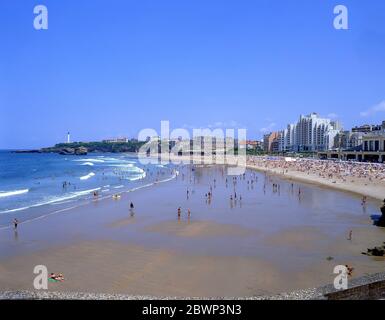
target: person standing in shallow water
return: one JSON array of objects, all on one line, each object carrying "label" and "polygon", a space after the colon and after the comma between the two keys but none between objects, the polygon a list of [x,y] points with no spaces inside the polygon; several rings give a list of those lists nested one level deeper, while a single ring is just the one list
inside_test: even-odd
[{"label": "person standing in shallow water", "polygon": [[13,222],[14,224],[14,228],[16,231],[19,223],[18,219],[15,218]]}]

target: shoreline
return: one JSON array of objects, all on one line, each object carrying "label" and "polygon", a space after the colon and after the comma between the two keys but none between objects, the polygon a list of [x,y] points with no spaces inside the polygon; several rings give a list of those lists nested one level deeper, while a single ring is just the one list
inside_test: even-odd
[{"label": "shoreline", "polygon": [[[101,195],[96,198],[85,199],[78,197],[74,197],[74,200],[69,202],[73,205],[66,207],[60,207],[53,211],[46,212],[42,215],[25,220],[19,223],[19,225],[33,222],[39,220],[52,216],[56,214],[72,210],[89,205],[96,201],[102,201],[112,199],[115,194],[125,194],[148,188],[164,183],[174,180],[178,176],[179,172],[176,170],[175,172],[171,172],[170,176],[161,180],[154,181],[137,186],[126,189],[122,191],[117,190],[117,192],[105,195]],[[44,203],[42,204],[32,205],[28,207],[11,210],[7,212],[0,212],[0,214],[5,214],[18,212],[25,211],[42,207],[47,208],[51,203]],[[12,229],[13,223],[8,225],[0,225],[0,230]],[[99,190],[103,187],[99,187],[90,191]]]}]

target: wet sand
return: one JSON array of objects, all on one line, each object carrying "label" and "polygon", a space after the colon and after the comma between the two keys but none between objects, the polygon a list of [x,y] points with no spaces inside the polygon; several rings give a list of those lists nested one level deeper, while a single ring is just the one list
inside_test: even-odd
[{"label": "wet sand", "polygon": [[[247,170],[245,178],[238,178],[235,184],[231,177],[225,176],[223,167],[199,168],[192,172],[189,166],[180,167],[180,175],[173,181],[125,194],[117,201],[110,199],[101,200],[29,223],[21,224],[17,234],[11,228],[0,232],[0,289],[5,290],[32,290],[33,266],[40,264],[47,265],[49,272],[64,273],[66,280],[61,283],[50,283],[49,290],[118,293],[137,295],[216,297],[253,296],[314,287],[333,282],[333,267],[338,264],[348,264],[354,267],[354,277],[384,271],[385,259],[369,257],[361,254],[366,249],[382,243],[385,238],[385,230],[373,226],[370,215],[378,212],[378,201],[370,198],[365,208],[360,205],[360,196],[298,182],[283,180],[278,177]],[[213,196],[209,200],[205,196],[211,187]],[[353,230],[353,240],[347,240],[349,230]],[[136,208],[130,212],[128,204],[132,201]],[[177,207],[182,209],[181,219],[177,218]],[[279,190],[274,191],[273,184],[279,185]],[[187,214],[187,209],[191,209],[191,218]],[[233,198],[237,191],[237,201]]]},{"label": "wet sand", "polygon": [[168,221],[147,227],[145,231],[153,232],[181,237],[205,237],[228,236],[235,236],[240,237],[249,235],[256,234],[256,230],[248,229],[247,228],[235,225],[224,224],[207,221],[191,221],[191,217],[188,221],[179,221],[176,223],[173,221]]}]

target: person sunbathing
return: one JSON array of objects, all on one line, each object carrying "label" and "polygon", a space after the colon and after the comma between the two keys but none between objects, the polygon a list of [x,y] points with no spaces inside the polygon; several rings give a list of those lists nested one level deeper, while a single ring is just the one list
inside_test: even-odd
[{"label": "person sunbathing", "polygon": [[49,279],[51,279],[55,281],[64,281],[64,277],[63,274],[60,273],[56,275],[55,273],[51,273]]},{"label": "person sunbathing", "polygon": [[353,273],[354,268],[349,266],[350,265],[345,265],[345,266],[347,269],[347,275],[351,277]]},{"label": "person sunbathing", "polygon": [[60,273],[56,276],[56,280],[60,281],[64,281],[64,275],[61,273]]}]

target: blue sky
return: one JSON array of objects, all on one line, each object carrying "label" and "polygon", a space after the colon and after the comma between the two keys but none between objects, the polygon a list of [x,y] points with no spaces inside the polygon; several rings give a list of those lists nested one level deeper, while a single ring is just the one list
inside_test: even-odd
[{"label": "blue sky", "polygon": [[[169,120],[171,128],[192,127],[235,126],[248,128],[248,138],[261,138],[264,131],[279,129],[296,120],[300,114],[315,112],[336,117],[348,128],[357,124],[378,123],[385,119],[385,0],[364,1],[298,0],[140,0],[65,0],[14,0],[0,2],[0,148],[36,148],[64,141],[67,130],[71,131],[73,139],[79,141],[97,140],[122,135],[135,137],[142,128],[153,128],[160,131],[160,120]],[[49,30],[38,31],[33,28],[33,7],[38,4],[47,5],[49,17]],[[349,30],[334,30],[333,25],[333,7],[339,4],[345,4],[349,10]]]}]

